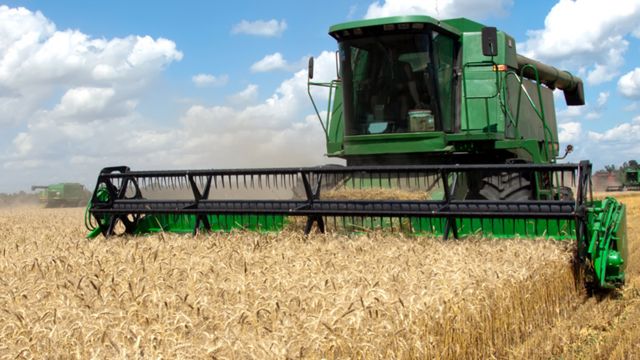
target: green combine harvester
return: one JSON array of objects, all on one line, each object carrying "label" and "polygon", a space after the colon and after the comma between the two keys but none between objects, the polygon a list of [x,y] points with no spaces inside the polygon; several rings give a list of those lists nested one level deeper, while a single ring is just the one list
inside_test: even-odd
[{"label": "green combine harvester", "polygon": [[[142,234],[162,231],[189,233],[236,228],[269,231],[298,226],[297,218],[303,218],[305,234],[316,226],[319,231],[364,231],[381,228],[417,235],[438,235],[445,239],[472,236],[548,238],[577,241],[577,261],[597,286],[607,288],[623,285],[627,258],[625,206],[612,198],[593,200],[591,190],[591,165],[587,160],[576,164],[555,162],[571,151],[570,145],[560,158],[553,89],[562,90],[568,106],[584,105],[583,82],[576,76],[517,54],[515,40],[506,33],[466,19],[437,20],[427,16],[401,16],[350,22],[331,26],[329,34],[338,41],[336,80],[328,82],[314,82],[314,61],[310,58],[308,88],[325,88],[329,95],[326,119],[321,117],[315,102],[311,99],[324,131],[328,156],[346,160],[346,165],[288,168],[133,171],[124,166],[104,168],[99,175],[86,216],[90,235]],[[327,191],[375,190],[395,189],[422,197],[412,200],[377,195],[378,198],[324,198]]]},{"label": "green combine harvester", "polygon": [[63,207],[85,207],[91,197],[91,193],[85,189],[83,185],[78,183],[59,183],[46,186],[41,186],[35,185],[31,187],[31,191],[41,190],[38,197],[41,204],[48,208]]},{"label": "green combine harvester", "polygon": [[614,186],[607,186],[606,191],[640,191],[640,168],[626,168],[623,174],[623,180],[622,184]]}]

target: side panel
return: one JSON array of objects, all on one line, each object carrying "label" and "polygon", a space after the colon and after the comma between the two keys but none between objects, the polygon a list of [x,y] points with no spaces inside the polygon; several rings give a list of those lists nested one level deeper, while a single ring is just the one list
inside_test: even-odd
[{"label": "side panel", "polygon": [[[553,91],[543,86],[538,87],[535,82],[523,78],[522,89],[514,76],[508,76],[506,89],[508,102],[512,120],[507,119],[507,126],[506,137],[511,138],[517,138],[518,134],[520,139],[534,139],[540,141],[544,141],[545,137],[545,123],[547,128],[546,135],[548,142],[557,142],[557,130]],[[535,107],[530,104],[529,97],[531,98]],[[517,123],[517,132],[514,130]],[[518,98],[520,101],[518,110]],[[540,98],[543,100],[541,105]],[[540,94],[537,92],[540,88]],[[543,124],[542,114],[544,118]]]},{"label": "side panel", "polygon": [[65,184],[64,187],[64,200],[75,202],[79,201],[85,197],[85,192],[84,188],[81,184],[71,183],[69,184]]},{"label": "side panel", "polygon": [[50,185],[47,190],[48,199],[51,200],[58,200],[63,198],[65,193],[65,185],[63,184],[53,184],[55,185]]}]

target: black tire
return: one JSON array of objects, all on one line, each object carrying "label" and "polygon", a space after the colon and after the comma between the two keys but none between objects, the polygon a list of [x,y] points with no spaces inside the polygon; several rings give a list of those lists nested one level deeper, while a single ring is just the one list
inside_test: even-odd
[{"label": "black tire", "polygon": [[478,192],[479,197],[488,200],[495,200],[518,201],[529,200],[533,198],[533,193],[531,183],[528,179],[517,173],[502,173],[484,177],[481,181],[480,188]]},{"label": "black tire", "polygon": [[569,187],[562,186],[564,187],[560,187],[558,195],[559,200],[563,200],[567,201],[571,200],[575,200],[574,193],[573,195],[573,190]]}]

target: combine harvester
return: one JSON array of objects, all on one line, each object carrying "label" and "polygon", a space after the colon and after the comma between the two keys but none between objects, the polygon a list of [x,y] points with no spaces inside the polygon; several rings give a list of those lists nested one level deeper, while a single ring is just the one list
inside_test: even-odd
[{"label": "combine harvester", "polygon": [[[440,21],[427,16],[404,16],[350,22],[330,27],[330,35],[338,41],[337,79],[327,83],[313,82],[313,58],[309,63],[309,96],[313,87],[324,87],[329,92],[328,117],[323,120],[311,96],[326,137],[327,156],[345,159],[348,166],[292,168],[132,171],[127,167],[104,168],[99,175],[87,216],[90,237],[157,232],[191,232],[234,229],[276,230],[297,225],[296,216],[305,219],[304,232],[309,233],[315,224],[321,233],[328,228],[358,232],[365,228],[387,228],[413,234],[430,234],[458,238],[474,235],[508,238],[519,237],[539,237],[577,241],[577,258],[600,288],[623,285],[627,254],[624,206],[612,198],[594,201],[591,192],[591,165],[587,160],[576,164],[556,164],[560,158],[553,90],[563,90],[567,105],[584,105],[583,82],[569,73],[516,54],[516,41],[506,33],[463,18]],[[382,190],[376,198],[335,199],[322,197],[328,190],[343,189],[352,190],[397,188],[408,194],[420,195],[418,199],[389,198]],[[188,196],[162,196],[162,190],[186,189]],[[253,196],[262,189],[265,197]]]},{"label": "combine harvester", "polygon": [[82,207],[86,206],[91,196],[91,193],[85,189],[83,185],[78,183],[58,183],[46,186],[41,186],[35,185],[31,186],[31,191],[40,190],[39,195],[39,202],[48,208],[61,207]]},{"label": "combine harvester", "polygon": [[613,186],[607,186],[606,190],[607,192],[616,191],[640,191],[640,169],[636,168],[627,168],[624,172],[624,180],[621,185]]}]

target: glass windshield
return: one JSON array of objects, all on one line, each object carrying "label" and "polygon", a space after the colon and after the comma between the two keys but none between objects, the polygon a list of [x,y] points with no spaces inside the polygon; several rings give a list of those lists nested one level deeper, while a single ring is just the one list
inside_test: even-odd
[{"label": "glass windshield", "polygon": [[[443,129],[441,116],[443,103],[446,107],[445,116],[451,116],[451,95],[453,60],[453,43],[450,38],[449,46],[443,47],[448,54],[434,57],[434,44],[438,45],[444,41],[433,42],[435,38],[445,36],[434,36],[435,32],[426,31],[418,34],[390,34],[343,41],[340,48],[341,52],[342,78],[345,98],[344,107],[347,128],[346,135],[355,135],[434,131]],[[439,99],[439,88],[446,89],[445,95],[447,99]],[[440,76],[442,81],[436,81],[436,76]],[[441,66],[443,61],[447,63],[445,67]]]}]

